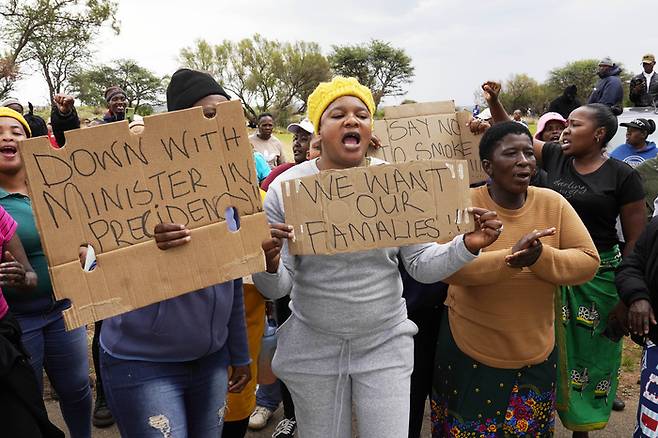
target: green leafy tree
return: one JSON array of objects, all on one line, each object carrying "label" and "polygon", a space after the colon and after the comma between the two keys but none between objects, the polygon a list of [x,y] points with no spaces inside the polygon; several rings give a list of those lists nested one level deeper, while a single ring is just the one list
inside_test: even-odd
[{"label": "green leafy tree", "polygon": [[519,109],[524,113],[530,108],[535,114],[541,114],[549,102],[545,87],[526,74],[514,74],[503,85],[503,92],[501,95],[501,102],[509,112]]},{"label": "green leafy tree", "polygon": [[372,40],[368,44],[360,45],[333,46],[333,51],[329,56],[329,62],[334,72],[340,75],[356,77],[362,84],[368,86],[373,94],[377,106],[383,97],[390,96],[401,96],[406,94],[406,86],[411,83],[414,75],[414,69],[411,59],[403,49],[394,48],[390,43],[378,40]]},{"label": "green leafy tree", "polygon": [[[599,78],[597,74],[599,60],[595,59],[585,59],[571,62],[562,67],[550,70],[546,85],[553,99],[561,94],[568,85],[576,85],[578,90],[578,97],[583,103],[587,101]],[[629,82],[633,74],[625,70],[623,64],[617,63],[622,70],[620,78],[624,87],[625,104],[629,104]]]},{"label": "green leafy tree", "polygon": [[111,86],[119,86],[125,91],[129,107],[134,108],[135,112],[143,115],[150,114],[153,106],[162,104],[165,90],[165,78],[159,77],[149,70],[139,65],[135,60],[115,60],[111,65],[100,65],[73,75],[70,81],[73,90],[84,104],[95,106],[106,106],[104,95],[105,90]]},{"label": "green leafy tree", "polygon": [[84,61],[89,55],[90,43],[104,23],[109,23],[116,33],[120,29],[115,16],[117,8],[116,0],[88,0],[83,3],[78,0],[6,0],[0,3],[0,31],[4,44],[0,73],[0,97],[9,93],[13,88],[14,82],[19,79],[22,64],[33,64],[44,75],[51,93],[57,91],[79,62]]},{"label": "green leafy tree", "polygon": [[306,99],[319,82],[327,80],[330,76],[329,64],[321,52],[318,44],[310,42],[281,43],[275,40],[269,40],[256,33],[253,37],[244,39],[237,42],[226,40],[219,44],[213,45],[204,40],[198,40],[193,47],[183,48],[178,56],[181,64],[190,68],[206,71],[213,75],[229,93],[241,100],[247,116],[253,121],[260,112],[268,111],[281,116],[304,113]]},{"label": "green leafy tree", "polygon": [[586,102],[594,87],[598,79],[597,74],[598,64],[599,60],[593,59],[585,59],[567,63],[565,66],[554,69],[550,71],[546,84],[554,98],[560,95],[568,85],[576,85],[578,92],[578,97],[581,101]]}]

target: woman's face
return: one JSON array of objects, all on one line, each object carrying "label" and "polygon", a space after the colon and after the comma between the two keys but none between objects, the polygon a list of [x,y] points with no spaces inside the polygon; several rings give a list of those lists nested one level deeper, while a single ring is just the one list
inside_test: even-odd
[{"label": "woman's face", "polygon": [[361,165],[372,137],[371,115],[367,107],[359,98],[351,96],[342,96],[331,103],[321,116],[319,133],[321,137],[322,147],[322,162],[326,168],[347,168]]},{"label": "woman's face", "polygon": [[541,135],[541,140],[545,142],[557,142],[565,127],[563,122],[556,120],[549,120],[545,125]]},{"label": "woman's face", "polygon": [[[563,153],[568,156],[581,156],[596,150],[602,149],[605,132],[605,128],[601,127],[597,127],[591,110],[586,107],[580,107],[571,112],[568,119],[568,124],[562,134],[562,143],[561,145]],[[597,137],[599,141],[596,141]]]},{"label": "woman's face", "polygon": [[518,194],[525,193],[536,170],[536,161],[532,141],[526,134],[506,134],[495,147],[492,153],[491,160],[483,160],[483,167],[487,174],[491,177],[494,184],[503,190],[509,193]]},{"label": "woman's face", "polygon": [[0,173],[14,173],[22,168],[23,165],[20,154],[18,152],[18,142],[27,138],[24,128],[17,120],[10,117],[0,117]]},{"label": "woman's face", "polygon": [[646,143],[647,132],[638,128],[628,127],[626,133],[626,143],[633,146],[638,147],[644,147]]}]

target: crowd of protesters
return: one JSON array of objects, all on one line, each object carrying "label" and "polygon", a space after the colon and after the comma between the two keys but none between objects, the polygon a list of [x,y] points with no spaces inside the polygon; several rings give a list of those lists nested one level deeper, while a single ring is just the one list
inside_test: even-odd
[{"label": "crowd of protesters", "polygon": [[[68,131],[98,124],[124,122],[138,136],[145,127],[139,116],[127,121],[127,92],[115,85],[106,90],[107,111],[100,121],[81,123],[73,95],[54,95],[48,123],[15,98],[0,103],[0,408],[7,437],[59,437],[65,435],[49,421],[42,396],[44,371],[54,390],[70,437],[91,438],[93,428],[115,424],[123,437],[244,437],[249,429],[263,429],[282,403],[284,416],[274,429],[272,437],[344,438],[352,435],[354,413],[360,438],[419,437],[429,398],[432,437],[553,436],[556,414],[576,438],[606,427],[612,410],[625,408],[616,396],[625,334],[644,348],[639,406],[634,437],[658,435],[658,358],[658,332],[652,298],[658,294],[658,219],[651,220],[658,198],[658,150],[649,137],[657,130],[653,119],[638,118],[626,123],[626,144],[609,144],[618,129],[623,97],[619,67],[608,57],[599,62],[598,81],[585,106],[578,101],[576,86],[568,86],[540,118],[533,137],[518,108],[510,116],[500,102],[501,84],[489,81],[481,85],[488,107],[464,127],[482,135],[478,151],[487,180],[470,189],[475,228],[445,244],[433,243],[328,255],[291,255],[287,243],[295,234],[286,222],[281,182],[332,170],[384,164],[365,153],[380,142],[372,133],[376,108],[371,91],[353,78],[336,77],[319,85],[308,98],[306,117],[286,128],[292,135],[292,158],[274,132],[277,123],[273,113],[258,114],[255,131],[249,138],[271,236],[261,244],[267,271],[202,289],[95,323],[91,346],[95,375],[95,401],[89,379],[87,329],[66,330],[62,313],[72,303],[55,299],[30,199],[25,167],[19,152],[22,140],[47,135],[53,148],[64,147]],[[167,91],[167,111],[201,107],[206,117],[215,117],[215,106],[232,98],[209,73],[182,68],[172,75]],[[658,90],[653,54],[642,57],[643,72],[633,78],[629,98],[637,105],[654,106]],[[158,248],[164,251],[190,243],[192,233],[182,224],[159,223],[152,232]],[[237,230],[237,218],[227,213],[228,229]],[[90,257],[86,246],[79,247],[83,266]]]}]

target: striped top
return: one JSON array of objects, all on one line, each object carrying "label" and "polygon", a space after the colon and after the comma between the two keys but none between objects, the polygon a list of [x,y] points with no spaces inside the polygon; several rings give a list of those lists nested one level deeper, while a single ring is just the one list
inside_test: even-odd
[{"label": "striped top", "polygon": [[[6,245],[11,239],[15,233],[17,228],[17,224],[13,218],[0,206],[0,240],[2,244],[2,253],[0,257],[4,255]],[[8,311],[8,304],[0,289],[0,319],[6,315]]]}]

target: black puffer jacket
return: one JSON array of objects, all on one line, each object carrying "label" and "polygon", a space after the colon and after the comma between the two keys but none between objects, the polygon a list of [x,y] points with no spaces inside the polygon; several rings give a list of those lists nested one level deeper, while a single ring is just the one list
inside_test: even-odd
[{"label": "black puffer jacket", "polygon": [[[618,267],[615,280],[619,295],[623,302],[629,307],[634,302],[641,299],[645,299],[650,301],[654,310],[654,314],[658,314],[657,302],[658,304],[658,217],[652,219],[637,241],[631,254],[624,257],[622,264]],[[649,336],[652,342],[658,344],[658,326],[651,326]]]}]

